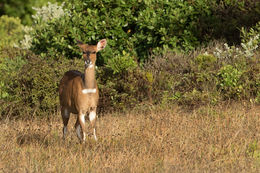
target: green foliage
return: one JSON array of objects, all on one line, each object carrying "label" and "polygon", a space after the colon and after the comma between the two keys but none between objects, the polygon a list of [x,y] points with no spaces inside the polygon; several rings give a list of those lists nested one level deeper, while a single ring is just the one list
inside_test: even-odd
[{"label": "green foliage", "polygon": [[26,62],[25,60],[20,57],[22,56],[17,56],[12,58],[4,57],[0,57],[0,95],[0,99],[6,100],[6,101],[10,100],[15,96],[11,87],[14,83],[13,79],[16,78],[17,72]]},{"label": "green foliage", "polygon": [[[168,53],[163,56],[159,55],[143,65],[141,69],[136,63],[128,53],[123,57],[114,57],[118,60],[108,62],[110,65],[104,66],[97,68],[97,77],[100,94],[99,111],[102,112],[118,110],[119,111],[135,107],[146,102],[166,106],[170,104],[179,104],[185,106],[192,107],[209,104],[214,105],[227,100],[245,99],[255,103],[259,103],[260,71],[260,67],[259,58],[246,58],[240,57],[228,64],[224,59],[217,59],[211,55],[198,52],[194,52],[188,55],[181,53]],[[59,82],[65,71],[72,69],[83,71],[84,67],[84,63],[82,59],[77,59],[71,60],[66,58],[46,59],[41,58],[35,55],[31,52],[19,51],[15,48],[4,51],[0,62],[1,66],[1,78],[0,82],[1,92],[0,107],[1,117],[10,115],[15,116],[24,117],[24,115],[36,116],[45,116],[58,110],[58,88]],[[123,63],[119,66],[116,66],[117,63]],[[136,65],[131,65],[134,61]],[[214,47],[208,49],[214,50]]]},{"label": "green foliage", "polygon": [[[246,43],[247,42],[251,39],[257,36],[258,35],[260,35],[260,21],[253,27],[252,27],[249,29],[248,30],[243,27],[242,26],[241,33],[242,43]],[[257,43],[258,45],[260,42],[260,38],[258,38]]]},{"label": "green foliage", "polygon": [[[60,17],[55,16],[44,21],[46,24],[42,24],[41,15],[56,13],[61,10],[50,10],[54,4],[50,4],[38,10],[38,17],[34,18],[36,23],[32,50],[38,54],[47,54],[51,57],[56,57],[62,54],[70,58],[79,57],[75,40],[81,40],[86,43],[92,44],[96,44],[99,39],[108,38],[108,44],[107,49],[98,60],[98,64],[106,64],[111,57],[122,55],[124,51],[142,62],[146,60],[152,52],[159,52],[166,49],[190,51],[194,49],[203,42],[222,37],[223,30],[226,31],[226,26],[222,24],[222,17],[230,9],[235,9],[234,15],[244,10],[249,13],[244,21],[248,18],[248,16],[255,13],[247,10],[248,4],[251,8],[251,4],[225,0],[220,5],[216,1],[200,0],[195,2],[185,1],[157,1],[153,0],[147,1],[127,1],[123,0],[113,1],[89,0],[91,1],[76,0],[71,1],[67,1],[63,7],[64,16]],[[230,33],[234,33],[240,25],[239,20],[232,15],[234,23],[228,25]],[[258,19],[256,14],[256,18],[249,23],[254,23]],[[225,6],[231,7],[225,10]],[[229,40],[234,40],[238,37],[231,39]]]},{"label": "green foliage", "polygon": [[30,24],[32,23],[31,18],[32,13],[33,15],[33,10],[31,7],[33,6],[34,2],[33,0],[2,0],[1,4],[0,2],[1,13],[0,11],[0,16],[2,15],[6,15],[16,17],[20,17],[23,22],[21,23],[26,24]]},{"label": "green foliage", "polygon": [[243,71],[239,70],[231,65],[226,65],[221,68],[218,74],[219,76],[219,80],[217,86],[218,84],[219,90],[223,93],[225,97],[230,98],[239,98],[243,88],[242,84],[240,83],[240,79],[243,73]]},{"label": "green foliage", "polygon": [[[249,58],[243,56],[235,57],[237,58],[232,57],[233,61],[228,61],[224,58],[217,58],[211,54],[196,52],[196,51],[188,55],[169,53],[162,56],[155,56],[155,58],[146,65],[144,70],[151,72],[154,80],[152,84],[151,95],[154,103],[160,103],[163,105],[171,103],[175,103],[190,107],[209,104],[216,105],[222,101],[233,100],[249,100],[254,103],[258,103],[259,97],[259,71],[260,69],[259,58],[256,58],[258,54],[254,52],[255,57]],[[208,47],[207,51],[212,52],[216,47]]]},{"label": "green foliage", "polygon": [[229,61],[235,60],[236,58],[241,57],[253,58],[253,57],[259,46],[260,42],[260,24],[259,21],[256,25],[248,30],[247,30],[244,28],[241,29],[241,42],[240,47],[233,46],[229,46],[226,42],[222,47],[223,48],[216,47],[216,50],[212,53],[218,58],[223,58]]},{"label": "green foliage", "polygon": [[11,47],[18,43],[21,39],[22,40],[24,32],[23,31],[23,26],[19,18],[9,17],[4,15],[0,17],[0,50],[5,47]]},{"label": "green foliage", "polygon": [[260,20],[256,25],[248,30],[247,30],[244,28],[241,29],[241,38],[242,42],[241,45],[242,47],[245,51],[246,56],[253,56],[253,52],[259,47],[260,43]]},{"label": "green foliage", "polygon": [[199,0],[198,3],[202,5],[199,7],[209,9],[210,13],[203,15],[200,19],[200,26],[201,30],[200,34],[202,34],[199,38],[209,39],[213,38],[218,39],[222,39],[224,38],[229,45],[240,44],[241,40],[240,39],[240,28],[244,27],[248,28],[254,26],[260,19],[260,2],[253,0],[243,0],[239,1],[233,0]]},{"label": "green foliage", "polygon": [[113,57],[114,58],[108,60],[108,62],[106,66],[112,70],[113,72],[113,74],[124,74],[122,73],[132,71],[137,68],[137,63],[131,55],[130,57],[130,54],[123,52],[123,56],[117,55],[119,56]]},{"label": "green foliage", "polygon": [[246,154],[251,157],[257,160],[258,164],[260,163],[260,149],[258,145],[258,141],[256,140],[254,141],[253,141],[250,143],[249,144],[247,147]]},{"label": "green foliage", "polygon": [[144,72],[140,68],[136,67],[135,70],[121,71],[121,73],[115,73],[108,67],[102,67],[98,69],[97,75],[98,79],[98,84],[100,91],[100,96],[99,109],[102,111],[106,111],[115,110],[122,111],[129,108],[135,107],[137,104],[150,99],[151,92],[149,82]]},{"label": "green foliage", "polygon": [[[109,58],[120,55],[124,51],[130,54],[140,61],[144,61],[148,56],[151,51],[159,51],[166,48],[189,51],[193,49],[206,39],[203,33],[205,32],[203,26],[199,21],[210,16],[206,22],[212,21],[212,14],[217,4],[211,3],[206,0],[201,0],[194,3],[183,1],[131,1],[125,2],[125,0],[115,1],[90,1],[74,0],[72,1],[67,1],[64,8],[69,11],[64,13],[63,17],[50,18],[45,21],[46,25],[43,25],[41,20],[46,13],[57,13],[58,10],[50,10],[54,4],[49,5],[37,10],[38,17],[34,18],[37,24],[42,27],[37,27],[34,34],[33,49],[37,54],[49,54],[52,58],[61,54],[67,57],[79,57],[75,44],[75,40],[79,39],[87,43],[94,43],[103,38],[109,39],[109,45],[106,52],[103,53],[101,58],[98,60],[98,64],[107,63]],[[243,8],[244,4],[234,2],[222,1],[225,5]],[[208,28],[208,23],[206,23],[205,28]],[[219,26],[220,29],[223,30],[223,26]]]},{"label": "green foliage", "polygon": [[195,60],[195,65],[197,66],[199,71],[204,70],[212,69],[213,68],[215,63],[217,62],[217,58],[212,55],[206,54],[202,54],[198,55],[196,58],[195,56],[194,62]]},{"label": "green foliage", "polygon": [[11,16],[14,17],[19,17],[24,25],[31,25],[32,23],[32,19],[31,17],[34,13],[34,9],[33,11],[32,7],[36,7],[42,6],[42,5],[47,3],[48,2],[55,2],[58,0],[36,0],[38,1],[32,0],[1,0],[0,5],[0,16],[5,15]]},{"label": "green foliage", "polygon": [[[255,99],[255,101],[258,105],[260,102],[260,90],[259,92],[258,90],[257,95]],[[259,84],[258,86],[260,86]]]}]

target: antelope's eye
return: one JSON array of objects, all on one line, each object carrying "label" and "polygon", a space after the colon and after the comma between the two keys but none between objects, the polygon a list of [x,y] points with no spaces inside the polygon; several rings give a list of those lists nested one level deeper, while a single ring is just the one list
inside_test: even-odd
[{"label": "antelope's eye", "polygon": [[95,54],[96,54],[96,51],[94,51],[90,53]]}]

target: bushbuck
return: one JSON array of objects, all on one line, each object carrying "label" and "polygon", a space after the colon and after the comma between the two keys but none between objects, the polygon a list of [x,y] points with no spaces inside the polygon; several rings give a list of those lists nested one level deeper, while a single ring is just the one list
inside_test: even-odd
[{"label": "bushbuck", "polygon": [[63,138],[66,139],[67,130],[67,126],[71,113],[77,114],[77,119],[75,125],[76,133],[78,137],[81,142],[85,142],[86,136],[86,132],[85,115],[89,114],[88,115],[93,133],[94,139],[97,140],[96,133],[96,114],[97,106],[99,98],[99,93],[95,76],[95,68],[96,56],[97,52],[105,48],[107,43],[106,39],[102,39],[96,45],[92,45],[84,44],[80,41],[77,41],[77,44],[83,53],[83,56],[85,64],[85,68],[84,73],[75,70],[67,71],[64,75],[60,82],[59,91],[59,96],[61,109],[61,113],[64,126],[63,129]]}]

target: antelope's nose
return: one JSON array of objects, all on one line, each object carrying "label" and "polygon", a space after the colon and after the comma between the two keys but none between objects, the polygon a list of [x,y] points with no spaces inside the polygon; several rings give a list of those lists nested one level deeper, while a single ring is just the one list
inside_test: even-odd
[{"label": "antelope's nose", "polygon": [[88,57],[85,61],[85,66],[87,67],[93,63],[91,61]]}]

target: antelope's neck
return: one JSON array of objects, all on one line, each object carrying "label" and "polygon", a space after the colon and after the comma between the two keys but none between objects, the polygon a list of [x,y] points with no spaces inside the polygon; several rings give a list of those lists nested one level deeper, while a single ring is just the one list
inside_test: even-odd
[{"label": "antelope's neck", "polygon": [[96,84],[95,79],[95,65],[92,65],[92,67],[85,68],[85,73],[84,71],[85,78],[85,82],[84,80],[85,84],[85,89],[95,89],[96,85],[95,87]]}]

